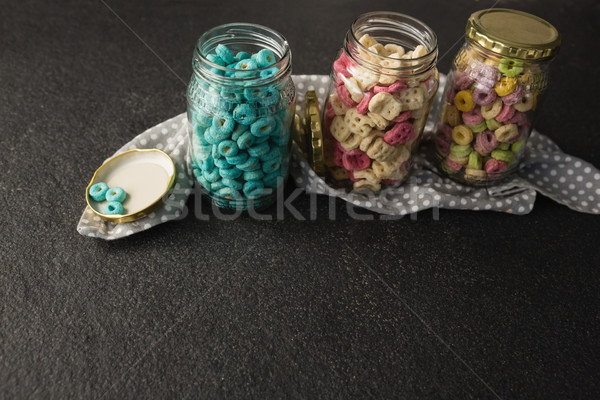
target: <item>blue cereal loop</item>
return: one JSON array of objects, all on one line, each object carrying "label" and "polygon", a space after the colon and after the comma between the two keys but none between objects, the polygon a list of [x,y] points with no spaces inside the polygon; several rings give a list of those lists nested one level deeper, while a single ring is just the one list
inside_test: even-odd
[{"label": "blue cereal loop", "polygon": [[258,137],[267,136],[271,134],[277,126],[275,118],[270,117],[264,117],[259,119],[251,125],[250,129],[253,135]]},{"label": "blue cereal loop", "polygon": [[263,193],[262,192],[264,188],[264,185],[262,181],[258,180],[251,180],[246,182],[243,186],[243,190],[244,194],[248,197],[254,197],[258,196]]},{"label": "blue cereal loop", "polygon": [[215,182],[220,179],[220,169],[216,167],[215,166],[212,170],[208,169],[203,171],[203,177],[209,182]]},{"label": "blue cereal loop", "polygon": [[249,157],[247,161],[236,166],[239,169],[243,171],[251,171],[260,169],[260,164],[257,158],[253,157]]},{"label": "blue cereal loop", "polygon": [[232,140],[224,140],[218,144],[218,150],[220,154],[226,157],[229,156],[234,156],[238,153],[239,149],[236,142]]},{"label": "blue cereal loop", "polygon": [[212,191],[217,191],[226,186],[224,184],[222,179],[211,184],[206,188],[209,189]]},{"label": "blue cereal loop", "polygon": [[274,159],[280,159],[281,155],[281,151],[280,151],[279,147],[272,147],[269,151],[269,152],[264,155],[260,157],[259,157],[261,161],[268,161]]},{"label": "blue cereal loop", "polygon": [[227,187],[223,187],[216,192],[217,195],[223,198],[230,199],[237,199],[241,197],[241,196],[238,191],[232,188]]},{"label": "blue cereal loop", "polygon": [[262,98],[263,89],[259,87],[248,87],[244,89],[244,97],[249,101],[258,101]]},{"label": "blue cereal loop", "polygon": [[255,170],[253,171],[247,171],[243,173],[244,180],[248,181],[253,180],[259,180],[263,178],[264,177],[264,173],[260,170]]},{"label": "blue cereal loop", "polygon": [[271,106],[275,105],[279,103],[281,99],[281,95],[279,91],[273,87],[267,87],[263,92],[262,96],[260,100],[261,105],[266,106]]},{"label": "blue cereal loop", "polygon": [[280,165],[279,159],[273,159],[262,163],[262,170],[267,174],[273,173],[274,172],[278,170],[281,164]]},{"label": "blue cereal loop", "polygon": [[233,111],[233,119],[240,124],[245,125],[251,125],[256,119],[256,109],[248,104],[238,104]]},{"label": "blue cereal loop", "polygon": [[205,142],[212,145],[216,144],[217,142],[214,138],[212,134],[211,127],[204,132],[204,136],[203,137]]},{"label": "blue cereal loop", "polygon": [[104,201],[105,199],[106,194],[109,188],[107,184],[103,182],[98,182],[90,187],[89,192],[90,197],[95,201]]},{"label": "blue cereal loop", "polygon": [[242,170],[241,170],[234,166],[229,167],[231,168],[224,169],[220,169],[219,172],[220,176],[224,178],[235,179],[239,177],[242,173]]},{"label": "blue cereal loop", "polygon": [[253,59],[255,60],[257,65],[262,68],[267,67],[275,63],[276,59],[275,55],[271,50],[267,49],[262,49],[257,53],[253,55]]},{"label": "blue cereal loop", "polygon": [[261,78],[266,79],[271,77],[275,75],[279,72],[279,69],[275,67],[271,67],[273,68],[269,68],[262,70],[261,69],[260,76]]},{"label": "blue cereal loop", "polygon": [[230,50],[224,45],[220,44],[216,46],[215,51],[216,55],[222,59],[225,63],[226,64],[231,64],[235,62],[236,61]]},{"label": "blue cereal loop", "polygon": [[218,55],[214,54],[208,54],[206,57],[209,61],[217,65],[222,66],[226,66],[227,63],[220,57]]},{"label": "blue cereal loop", "polygon": [[236,180],[227,178],[224,178],[220,181],[222,182],[224,186],[238,190],[242,189],[243,185],[243,183]]},{"label": "blue cereal loop", "polygon": [[259,144],[252,147],[248,149],[248,153],[253,157],[260,157],[260,156],[265,154],[269,151],[270,147],[267,141],[263,143]]},{"label": "blue cereal loop", "polygon": [[201,174],[197,175],[195,170],[194,173],[198,182],[205,188],[208,189],[212,188],[211,187],[211,183],[202,176]]},{"label": "blue cereal loop", "polygon": [[104,213],[113,215],[114,214],[123,214],[124,211],[123,206],[120,202],[114,201],[112,201],[108,203],[104,209]]},{"label": "blue cereal loop", "polygon": [[241,164],[247,161],[249,156],[247,152],[239,152],[237,155],[233,156],[227,156],[226,159],[228,163],[232,165],[236,165]]},{"label": "blue cereal loop", "polygon": [[125,199],[127,195],[125,191],[120,187],[115,187],[111,188],[106,192],[105,196],[107,201],[110,202],[117,202],[122,203]]},{"label": "blue cereal loop", "polygon": [[274,173],[267,174],[263,179],[265,186],[275,189],[278,185],[280,175],[281,176],[279,172],[272,172]]},{"label": "blue cereal loop", "polygon": [[220,141],[229,138],[232,131],[233,131],[235,124],[234,120],[229,115],[221,114],[213,117],[211,129],[211,135],[216,141]]},{"label": "blue cereal loop", "polygon": [[244,51],[240,51],[235,55],[235,59],[238,61],[241,61],[250,58],[251,56],[250,54]]},{"label": "blue cereal loop", "polygon": [[204,171],[205,170],[211,170],[213,169],[215,165],[215,161],[211,155],[209,155],[209,157],[202,161],[198,164],[199,168]]},{"label": "blue cereal loop", "polygon": [[256,144],[260,144],[268,141],[270,137],[271,136],[267,136],[257,137],[253,135],[255,139],[254,142],[255,146]]},{"label": "blue cereal loop", "polygon": [[240,124],[237,124],[237,125],[233,131],[231,136],[231,140],[237,141],[240,136],[245,133],[248,129],[248,127],[244,125]]},{"label": "blue cereal loop", "polygon": [[212,123],[212,118],[207,114],[203,112],[199,112],[195,117],[195,121],[198,125],[203,127],[206,128],[210,127]]},{"label": "blue cereal loop", "polygon": [[252,134],[250,130],[246,130],[246,131],[242,133],[240,137],[237,140],[238,148],[241,149],[246,149],[250,147],[254,144],[255,138]]},{"label": "blue cereal loop", "polygon": [[224,158],[218,158],[220,159],[216,159],[212,162],[220,169],[225,169],[230,167],[230,165],[226,159]]},{"label": "blue cereal loop", "polygon": [[228,102],[231,102],[236,104],[240,102],[244,99],[242,90],[234,88],[223,88],[220,92],[220,96],[225,100]]}]

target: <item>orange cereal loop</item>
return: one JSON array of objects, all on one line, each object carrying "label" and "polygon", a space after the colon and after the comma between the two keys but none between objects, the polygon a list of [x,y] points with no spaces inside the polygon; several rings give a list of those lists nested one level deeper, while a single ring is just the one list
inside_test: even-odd
[{"label": "orange cereal loop", "polygon": [[458,110],[464,112],[468,112],[473,110],[475,106],[475,102],[473,101],[472,94],[471,90],[461,90],[456,94],[455,99],[455,105]]},{"label": "orange cereal loop", "polygon": [[454,127],[452,131],[452,137],[455,142],[460,145],[466,145],[470,144],[473,140],[473,132],[467,126],[463,125],[459,125]]},{"label": "orange cereal loop", "polygon": [[499,96],[505,96],[513,92],[515,89],[517,85],[517,81],[515,78],[507,77],[506,76],[501,78],[501,79],[496,85],[494,89],[498,95]]}]

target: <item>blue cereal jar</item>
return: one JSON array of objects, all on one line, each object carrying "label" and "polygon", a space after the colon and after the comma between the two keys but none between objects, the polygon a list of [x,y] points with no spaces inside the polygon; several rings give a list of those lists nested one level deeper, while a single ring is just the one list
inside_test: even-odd
[{"label": "blue cereal jar", "polygon": [[190,149],[187,162],[203,192],[208,195],[217,207],[233,209],[264,208],[275,202],[278,187],[284,184],[287,176],[290,156],[290,131],[295,111],[295,91],[291,76],[292,65],[289,45],[283,36],[270,28],[254,24],[235,23],[218,26],[208,31],[198,39],[193,58],[193,72],[187,91]]}]

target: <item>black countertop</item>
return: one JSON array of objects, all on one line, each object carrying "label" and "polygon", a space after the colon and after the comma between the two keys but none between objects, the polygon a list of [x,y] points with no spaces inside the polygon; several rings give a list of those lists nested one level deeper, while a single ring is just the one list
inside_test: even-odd
[{"label": "black countertop", "polygon": [[[204,30],[222,23],[244,21],[268,25],[288,37],[294,56],[294,73],[326,74],[348,27],[357,15],[372,10],[393,10],[413,15],[432,27],[439,36],[440,71],[447,72],[470,13],[493,5],[493,1],[307,1],[203,2],[185,1],[76,1],[54,2],[21,0],[1,2],[0,49],[0,216],[0,398],[370,398],[597,398],[600,394],[598,374],[600,254],[598,216],[578,213],[539,195],[530,215],[441,210],[437,219],[431,211],[391,221],[361,210],[371,221],[353,219],[341,201],[335,201],[335,219],[329,219],[329,198],[318,196],[314,221],[308,215],[310,197],[301,194],[292,204],[308,219],[303,221],[286,212],[284,220],[258,221],[247,216],[230,221],[196,219],[195,207],[207,204],[191,197],[187,217],[111,243],[78,235],[75,227],[84,208],[83,191],[95,169],[114,151],[145,129],[185,111],[185,93],[195,41]],[[597,62],[600,9],[596,1],[505,1],[495,5],[528,11],[551,21],[563,35],[563,48],[552,66],[552,85],[536,128],[556,141],[564,151],[600,166]]]}]

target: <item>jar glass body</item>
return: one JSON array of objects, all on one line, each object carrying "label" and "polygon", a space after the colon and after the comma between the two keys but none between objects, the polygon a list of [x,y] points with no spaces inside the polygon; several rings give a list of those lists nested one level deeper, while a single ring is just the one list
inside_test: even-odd
[{"label": "jar glass body", "polygon": [[455,57],[442,98],[441,113],[437,122],[435,137],[435,157],[440,171],[456,181],[473,185],[483,185],[494,184],[506,179],[516,170],[523,156],[526,143],[532,129],[533,121],[543,99],[548,83],[548,73],[549,61],[524,60],[504,57],[486,49],[471,41],[467,40]]},{"label": "jar glass body", "polygon": [[275,201],[277,188],[285,183],[288,173],[290,154],[290,131],[295,109],[295,91],[291,76],[291,53],[286,40],[279,33],[259,25],[238,23],[219,26],[204,33],[198,40],[193,57],[193,72],[187,91],[188,109],[189,145],[188,164],[203,192],[220,208],[242,209],[267,207]]},{"label": "jar glass body", "polygon": [[437,39],[432,30],[418,20],[402,14],[387,12],[375,12],[362,15],[352,25],[345,38],[344,44],[332,66],[331,80],[323,116],[325,130],[324,141],[324,157],[328,182],[331,186],[351,190],[366,190],[377,192],[387,187],[398,186],[405,180],[412,165],[412,155],[417,149],[433,99],[438,88],[437,55]]}]

